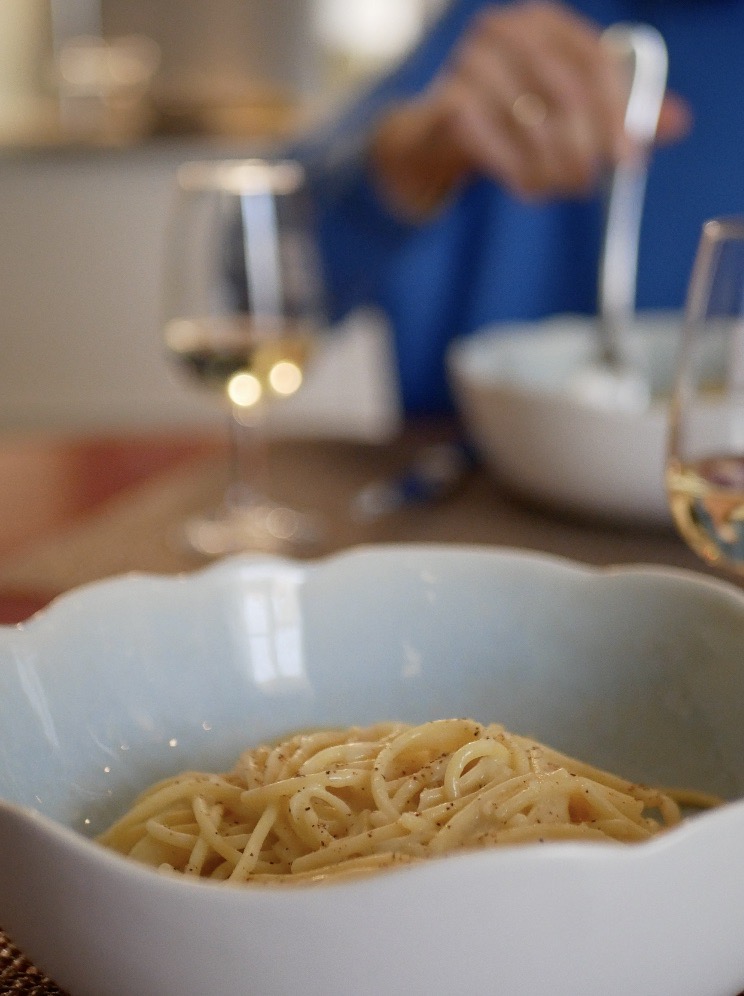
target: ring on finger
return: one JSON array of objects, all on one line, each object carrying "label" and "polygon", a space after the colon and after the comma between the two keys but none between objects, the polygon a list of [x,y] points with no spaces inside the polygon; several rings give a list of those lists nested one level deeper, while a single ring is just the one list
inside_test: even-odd
[{"label": "ring on finger", "polygon": [[535,128],[541,126],[546,120],[548,113],[547,104],[539,94],[529,91],[525,91],[516,98],[511,107],[511,114],[518,125],[527,128]]}]

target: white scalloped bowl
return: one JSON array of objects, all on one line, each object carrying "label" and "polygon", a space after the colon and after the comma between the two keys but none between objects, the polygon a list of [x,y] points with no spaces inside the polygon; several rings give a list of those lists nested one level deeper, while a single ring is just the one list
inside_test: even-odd
[{"label": "white scalloped bowl", "polygon": [[571,387],[577,375],[588,367],[596,351],[595,317],[560,315],[540,322],[494,325],[451,343],[446,360],[455,400],[473,444],[495,477],[523,496],[564,513],[605,520],[671,527],[664,485],[664,475],[669,395],[673,383],[682,317],[674,312],[639,312],[627,338],[628,349],[652,387],[651,404],[641,408],[591,404]]},{"label": "white scalloped bowl", "polygon": [[[744,593],[700,575],[649,567],[596,570],[554,558],[503,549],[421,546],[359,549],[313,563],[239,557],[184,577],[127,576],[86,587],[64,597],[22,626],[0,628],[0,923],[39,966],[76,996],[200,996],[205,993],[326,996],[452,993],[550,993],[554,996],[710,996],[744,990],[744,802],[744,703]],[[246,745],[303,727],[465,715],[504,724],[637,780],[710,789],[733,801],[639,845],[563,843],[479,850],[361,878],[301,887],[236,887],[168,878],[104,849],[89,839],[154,779],[192,766],[223,770]]]}]

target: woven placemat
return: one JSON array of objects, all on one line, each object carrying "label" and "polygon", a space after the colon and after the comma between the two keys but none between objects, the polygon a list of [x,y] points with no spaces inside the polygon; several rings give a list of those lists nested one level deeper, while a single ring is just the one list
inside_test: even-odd
[{"label": "woven placemat", "polygon": [[2,931],[0,931],[0,994],[24,994],[24,996],[65,996],[64,991],[57,986],[47,978],[21,953]]}]

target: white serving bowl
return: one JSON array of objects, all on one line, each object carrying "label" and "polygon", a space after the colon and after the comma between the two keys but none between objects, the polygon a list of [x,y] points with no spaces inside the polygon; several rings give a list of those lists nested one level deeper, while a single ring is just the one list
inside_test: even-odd
[{"label": "white serving bowl", "polygon": [[630,354],[651,383],[652,401],[647,407],[638,409],[588,404],[571,386],[575,376],[589,365],[596,352],[595,317],[564,315],[540,322],[492,326],[453,343],[448,354],[448,369],[456,402],[473,442],[488,468],[502,481],[521,494],[562,511],[585,516],[655,525],[671,525],[664,489],[664,472],[669,394],[673,382],[682,318],[674,312],[640,313],[628,338]]},{"label": "white serving bowl", "polygon": [[298,887],[236,887],[164,877],[87,839],[128,806],[134,794],[155,779],[191,766],[223,771],[246,745],[304,727],[457,716],[499,722],[637,780],[706,789],[736,800],[744,793],[744,593],[701,575],[657,568],[592,569],[555,558],[506,550],[426,545],[359,549],[309,564],[262,558],[233,559],[183,577],[128,576],[79,589],[19,627],[0,627],[0,923],[37,964],[76,996],[200,996],[206,994],[356,996],[550,992],[554,996],[711,996],[744,990],[744,802],[735,801],[638,845],[560,843],[479,850],[355,879]]}]

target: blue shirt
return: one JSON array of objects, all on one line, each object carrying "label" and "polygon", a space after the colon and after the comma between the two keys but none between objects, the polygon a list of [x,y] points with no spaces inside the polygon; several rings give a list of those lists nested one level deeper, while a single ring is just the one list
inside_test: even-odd
[{"label": "blue shirt", "polygon": [[[599,197],[525,204],[487,180],[474,181],[442,215],[420,227],[396,221],[377,198],[364,164],[363,146],[376,118],[387,105],[420,91],[432,78],[482,0],[457,0],[404,64],[363,96],[331,128],[302,147],[318,198],[320,239],[334,318],[361,304],[376,304],[388,314],[393,329],[403,403],[408,413],[448,411],[452,406],[443,359],[450,340],[497,321],[538,319],[558,312],[594,313],[602,214]],[[618,21],[645,21],[660,29],[669,50],[669,86],[689,101],[695,118],[691,134],[683,141],[655,152],[649,176],[640,245],[637,302],[639,308],[682,307],[702,221],[716,215],[744,213],[744,0],[579,0],[574,6],[601,26]]]}]

